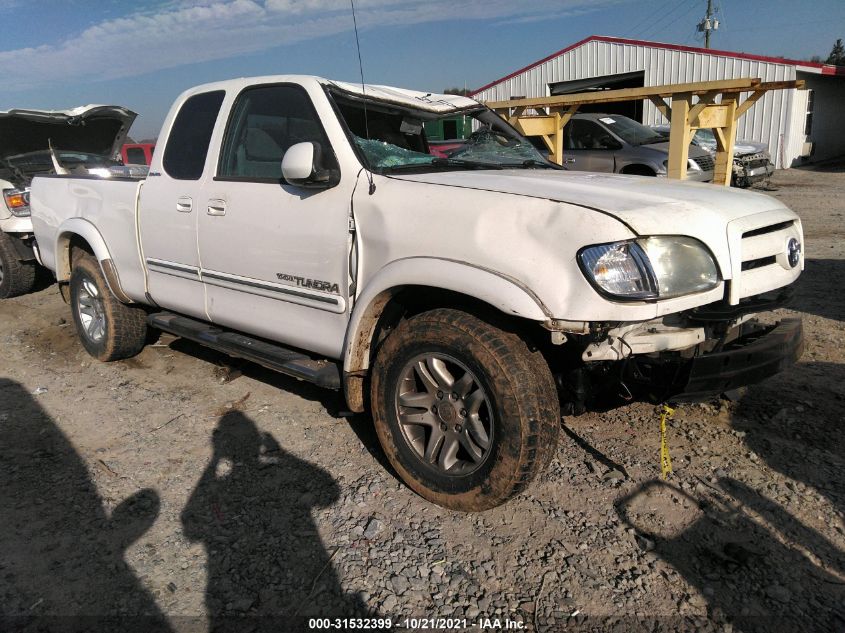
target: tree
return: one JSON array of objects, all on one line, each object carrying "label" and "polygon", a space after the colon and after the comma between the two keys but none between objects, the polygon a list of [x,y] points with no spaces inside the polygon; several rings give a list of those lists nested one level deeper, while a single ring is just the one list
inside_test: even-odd
[{"label": "tree", "polygon": [[471,93],[471,90],[464,88],[459,88],[455,87],[453,88],[448,88],[444,90],[444,94],[467,96]]},{"label": "tree", "polygon": [[827,64],[841,65],[845,65],[845,47],[842,39],[837,39],[826,61]]}]

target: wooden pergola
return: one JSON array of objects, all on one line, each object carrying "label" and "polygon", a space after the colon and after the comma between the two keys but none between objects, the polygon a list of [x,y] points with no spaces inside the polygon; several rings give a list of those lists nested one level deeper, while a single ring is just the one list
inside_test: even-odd
[{"label": "wooden pergola", "polygon": [[[548,148],[551,160],[559,164],[564,164],[563,128],[582,105],[620,102],[649,99],[670,122],[668,178],[685,179],[687,170],[689,146],[695,130],[712,127],[717,141],[713,183],[730,185],[737,120],[768,91],[786,89],[804,89],[804,80],[764,82],[757,78],[737,79],[588,92],[536,98],[525,98],[491,102],[485,104],[527,136],[539,136]],[[742,93],[750,93],[742,100]]]}]

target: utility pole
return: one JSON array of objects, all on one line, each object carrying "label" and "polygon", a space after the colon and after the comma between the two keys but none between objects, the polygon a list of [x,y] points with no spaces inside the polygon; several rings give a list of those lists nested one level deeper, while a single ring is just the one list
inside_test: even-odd
[{"label": "utility pole", "polygon": [[705,18],[697,24],[697,30],[704,33],[705,41],[705,48],[710,48],[710,43],[711,31],[717,30],[719,26],[719,21],[714,16],[712,4],[712,0],[707,0],[707,6]]}]

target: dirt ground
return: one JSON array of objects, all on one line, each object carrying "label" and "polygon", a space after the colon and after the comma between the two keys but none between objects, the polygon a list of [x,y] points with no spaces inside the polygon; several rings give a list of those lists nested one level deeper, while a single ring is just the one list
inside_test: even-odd
[{"label": "dirt ground", "polygon": [[167,336],[130,361],[101,365],[85,354],[55,286],[0,304],[0,630],[84,629],[84,616],[147,616],[121,620],[112,631],[288,630],[291,616],[348,616],[371,613],[403,626],[405,618],[454,617],[469,630],[484,616],[522,622],[526,630],[845,631],[845,443],[842,438],[845,392],[845,165],[778,172],[767,191],[797,211],[804,221],[807,261],[794,304],[782,316],[802,316],[808,344],[803,359],[793,370],[752,388],[742,400],[680,406],[670,421],[668,437],[675,474],[660,480],[658,415],[654,407],[637,403],[606,413],[567,418],[553,465],[528,491],[501,508],[478,514],[457,514],[428,504],[402,485],[388,469],[367,416],[345,417],[341,397],[245,363],[233,377],[223,356]]}]

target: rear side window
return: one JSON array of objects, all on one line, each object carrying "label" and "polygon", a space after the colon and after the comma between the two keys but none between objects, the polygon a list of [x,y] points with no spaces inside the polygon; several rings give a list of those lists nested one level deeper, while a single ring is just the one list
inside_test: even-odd
[{"label": "rear side window", "polygon": [[136,164],[141,165],[146,164],[146,157],[143,148],[136,147],[126,149],[127,164]]},{"label": "rear side window", "polygon": [[319,146],[323,167],[333,170],[338,167],[327,138],[308,95],[301,87],[288,85],[267,85],[248,89],[239,96],[234,105],[223,142],[218,173],[218,178],[229,179],[277,182],[281,180],[281,161],[284,154],[292,145],[303,142],[314,142]]},{"label": "rear side window", "polygon": [[212,133],[225,94],[222,90],[194,95],[186,100],[178,113],[169,135],[164,153],[163,166],[168,175],[175,179],[184,180],[197,180],[201,177],[206,159]]}]

